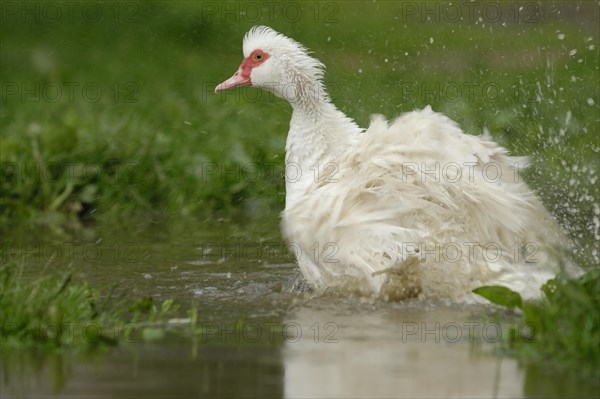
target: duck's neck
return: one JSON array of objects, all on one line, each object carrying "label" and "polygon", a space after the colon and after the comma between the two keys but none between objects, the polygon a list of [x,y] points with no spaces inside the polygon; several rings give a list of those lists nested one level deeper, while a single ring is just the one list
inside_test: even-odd
[{"label": "duck's neck", "polygon": [[316,90],[297,91],[294,99],[290,100],[293,110],[286,145],[286,208],[300,199],[309,185],[317,180],[325,170],[330,171],[336,165],[327,165],[335,155],[353,144],[358,133],[362,131],[354,122],[334,106],[325,92],[320,81],[311,86]]}]

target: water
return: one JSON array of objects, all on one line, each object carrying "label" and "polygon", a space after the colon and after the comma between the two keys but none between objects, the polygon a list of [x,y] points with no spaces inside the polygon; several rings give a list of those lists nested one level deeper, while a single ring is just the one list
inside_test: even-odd
[{"label": "water", "polygon": [[[13,256],[23,256],[31,274],[43,267],[50,273],[71,263],[94,288],[115,286],[114,297],[134,299],[149,296],[158,302],[173,297],[182,307],[164,337],[154,340],[133,339],[114,348],[88,353],[69,351],[51,354],[24,352],[8,352],[0,355],[1,397],[119,398],[130,397],[426,397],[594,397],[594,388],[562,376],[558,378],[542,366],[524,368],[511,358],[498,356],[494,348],[505,328],[492,321],[490,308],[482,305],[465,305],[413,300],[400,303],[373,302],[365,299],[330,296],[314,297],[293,289],[299,278],[298,272],[273,222],[241,226],[229,221],[218,223],[156,223],[150,221],[136,225],[105,226],[77,232],[77,241],[70,235],[46,235],[40,243],[16,232],[9,244]],[[191,334],[185,316],[191,306],[198,308],[202,333]]]}]

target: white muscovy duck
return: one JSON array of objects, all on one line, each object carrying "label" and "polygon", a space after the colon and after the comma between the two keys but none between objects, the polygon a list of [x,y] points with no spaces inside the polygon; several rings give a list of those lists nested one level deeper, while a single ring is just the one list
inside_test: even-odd
[{"label": "white muscovy duck", "polygon": [[471,290],[481,285],[496,284],[508,286],[527,298],[539,296],[539,287],[559,270],[557,257],[551,255],[552,249],[564,244],[565,238],[539,201],[519,177],[518,168],[524,165],[525,159],[512,157],[486,134],[478,137],[465,134],[454,121],[428,107],[404,114],[389,124],[382,116],[373,116],[370,127],[365,131],[332,104],[322,84],[324,64],[309,55],[305,46],[267,27],[253,27],[245,36],[243,44],[244,60],[233,76],[216,87],[215,92],[250,85],[267,90],[289,102],[293,109],[286,145],[286,205],[282,215],[282,232],[296,252],[299,268],[306,279],[318,292],[330,288],[398,300],[410,296],[458,298],[469,296]]}]

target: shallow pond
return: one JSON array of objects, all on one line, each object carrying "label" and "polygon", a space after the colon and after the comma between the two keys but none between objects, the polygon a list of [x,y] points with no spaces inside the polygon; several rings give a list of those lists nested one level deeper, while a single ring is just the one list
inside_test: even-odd
[{"label": "shallow pond", "polygon": [[[12,240],[2,244],[14,256],[20,257],[31,271],[45,267],[47,272],[71,263],[93,287],[115,287],[113,295],[120,298],[152,297],[158,302],[171,297],[180,305],[181,318],[173,320],[167,334],[156,339],[132,339],[113,348],[91,353],[65,353],[46,354],[23,352],[3,353],[0,357],[0,397],[118,397],[428,397],[594,397],[598,389],[563,376],[559,378],[540,367],[522,367],[515,360],[495,354],[496,344],[506,327],[495,323],[489,307],[414,300],[398,303],[374,302],[360,298],[316,297],[298,291],[299,274],[275,224],[262,222],[241,226],[230,221],[215,223],[147,223],[107,226],[79,231],[77,241],[70,235],[47,235],[40,241],[15,231]],[[201,333],[191,334],[185,311],[193,306],[198,309]]]}]

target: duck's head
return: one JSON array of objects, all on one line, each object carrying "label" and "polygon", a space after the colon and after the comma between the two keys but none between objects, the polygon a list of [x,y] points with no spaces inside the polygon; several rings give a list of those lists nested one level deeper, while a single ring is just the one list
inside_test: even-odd
[{"label": "duck's head", "polygon": [[320,80],[323,75],[323,63],[308,55],[307,49],[299,43],[265,26],[255,26],[245,35],[243,43],[243,52],[245,58],[233,76],[220,84],[215,89],[215,93],[240,86],[252,86],[264,89],[292,103],[299,102],[299,98],[321,93],[325,97]]}]

